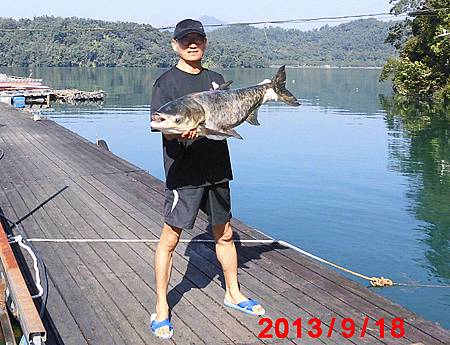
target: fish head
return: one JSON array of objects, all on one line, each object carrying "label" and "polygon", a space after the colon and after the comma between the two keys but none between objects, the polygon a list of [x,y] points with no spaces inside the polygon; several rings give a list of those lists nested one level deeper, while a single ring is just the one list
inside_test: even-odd
[{"label": "fish head", "polygon": [[151,127],[164,133],[171,134],[180,134],[182,133],[198,127],[200,123],[204,122],[205,116],[205,112],[200,103],[189,97],[184,97],[168,103],[157,110],[151,117]]}]

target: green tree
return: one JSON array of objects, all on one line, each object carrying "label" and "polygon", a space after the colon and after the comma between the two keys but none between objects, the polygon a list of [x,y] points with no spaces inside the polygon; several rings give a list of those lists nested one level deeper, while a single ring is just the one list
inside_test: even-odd
[{"label": "green tree", "polygon": [[407,12],[411,15],[402,23],[398,23],[391,28],[387,41],[399,49],[399,57],[388,59],[381,74],[381,80],[392,79],[394,90],[398,98],[406,100],[432,100],[446,103],[450,101],[450,35],[446,35],[450,32],[450,6],[448,0],[390,0],[393,5],[392,12],[397,14]]}]

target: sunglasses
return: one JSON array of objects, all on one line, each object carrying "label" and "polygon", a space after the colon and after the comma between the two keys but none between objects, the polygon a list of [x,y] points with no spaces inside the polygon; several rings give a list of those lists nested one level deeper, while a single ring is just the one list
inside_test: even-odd
[{"label": "sunglasses", "polygon": [[192,43],[195,43],[196,45],[200,45],[205,43],[205,38],[201,36],[194,36],[188,37],[190,36],[186,36],[176,40],[178,42],[182,45],[184,46],[188,46]]}]

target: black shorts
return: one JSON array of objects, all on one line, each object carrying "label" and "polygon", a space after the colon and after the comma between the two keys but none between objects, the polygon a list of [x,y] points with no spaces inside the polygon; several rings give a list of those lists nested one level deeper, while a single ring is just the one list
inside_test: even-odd
[{"label": "black shorts", "polygon": [[184,229],[192,229],[199,210],[200,209],[208,215],[208,220],[211,225],[218,225],[227,223],[232,218],[229,182],[219,184],[201,187],[170,190],[166,188],[165,193],[165,200],[164,209],[165,223],[172,226]]}]

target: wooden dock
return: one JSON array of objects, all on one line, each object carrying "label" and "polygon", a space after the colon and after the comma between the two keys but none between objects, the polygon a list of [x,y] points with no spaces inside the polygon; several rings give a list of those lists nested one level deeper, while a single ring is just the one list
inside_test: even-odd
[{"label": "wooden dock", "polygon": [[[173,310],[174,337],[169,341],[158,341],[149,331],[149,320],[155,306],[153,263],[156,245],[151,243],[110,243],[96,242],[80,243],[32,242],[47,264],[49,283],[48,303],[44,320],[49,344],[137,345],[166,343],[183,344],[403,344],[450,344],[450,332],[390,301],[361,285],[289,248],[275,244],[253,243],[237,243],[239,258],[239,279],[243,293],[260,301],[267,310],[266,316],[274,320],[285,317],[290,323],[288,338],[282,339],[275,334],[274,328],[270,329],[271,339],[257,338],[266,325],[259,325],[258,319],[223,307],[223,279],[212,243],[180,243],[176,250],[169,297]],[[28,114],[0,104],[0,148],[5,153],[0,162],[0,211],[15,221],[20,219],[28,237],[43,239],[157,239],[163,222],[162,208],[164,184],[141,169],[86,140],[52,121],[33,121]],[[265,235],[235,219],[233,223],[236,240],[271,239]],[[200,214],[193,230],[183,232],[183,239],[210,239],[205,214]],[[391,322],[393,318],[404,318],[405,335],[397,340],[391,336]],[[355,335],[345,340],[340,322],[345,318],[352,318],[357,326]],[[308,336],[310,318],[321,318],[323,335],[315,339]],[[27,255],[15,250],[25,278],[29,281],[32,271]],[[381,340],[376,320],[385,319],[385,337]],[[303,321],[301,338],[297,336],[297,328],[291,324],[300,317]],[[365,336],[359,337],[365,317],[369,322]],[[337,323],[331,328],[333,317]]]}]

